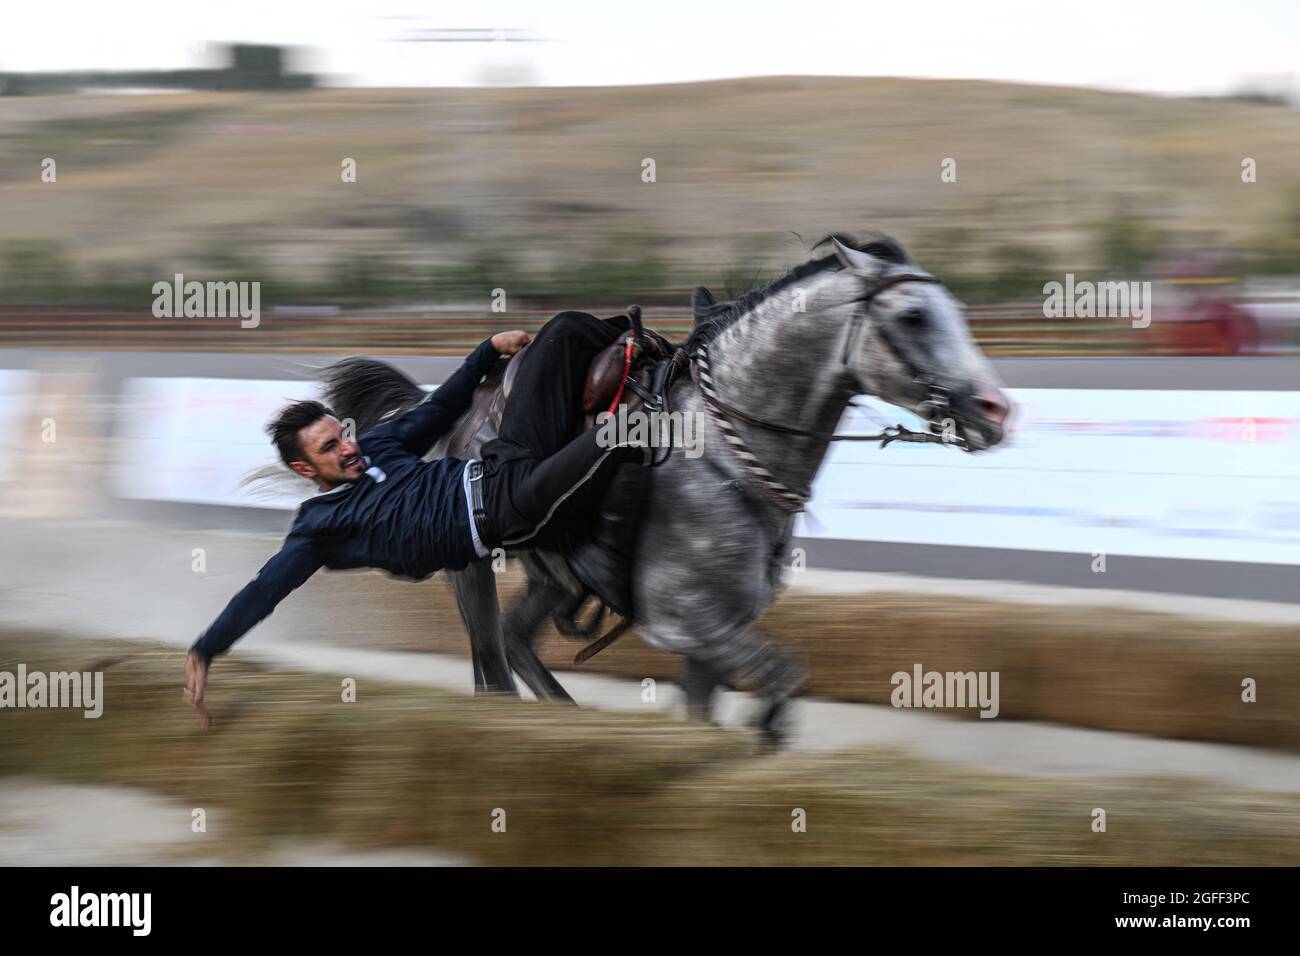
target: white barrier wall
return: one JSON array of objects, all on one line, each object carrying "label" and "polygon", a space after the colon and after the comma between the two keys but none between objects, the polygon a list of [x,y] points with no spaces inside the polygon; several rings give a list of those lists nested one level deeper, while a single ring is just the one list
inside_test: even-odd
[{"label": "white barrier wall", "polygon": [[[1228,391],[1008,389],[1018,408],[1012,440],[989,453],[974,455],[933,445],[892,445],[883,450],[868,443],[837,443],[819,476],[813,501],[795,531],[799,536],[1244,562],[1300,564],[1300,392]],[[841,430],[871,432],[897,420],[917,429],[921,423],[878,402],[869,411],[845,417]]]},{"label": "white barrier wall", "polygon": [[[22,370],[0,369],[0,434],[12,439],[22,426],[23,421],[31,415],[31,401],[35,391],[37,373]],[[16,457],[12,455],[0,455],[0,481],[14,480]]]},{"label": "white barrier wall", "polygon": [[319,383],[299,380],[161,377],[124,379],[115,454],[111,472],[113,495],[124,498],[292,510],[305,498],[320,492],[311,483],[286,474],[283,484],[246,488],[240,484],[251,471],[279,462],[263,426],[291,401],[321,398]]},{"label": "white barrier wall", "polygon": [[295,380],[148,377],[127,379],[123,381],[110,479],[113,495],[123,498],[295,510],[302,499],[317,492],[308,482],[288,481],[280,494],[259,495],[239,484],[251,471],[278,460],[263,428],[290,401],[320,398],[320,384]]},{"label": "white barrier wall", "polygon": [[[1300,565],[1300,392],[1023,388],[1007,390],[1018,406],[1013,436],[1003,447],[978,456],[935,445],[837,443],[818,478],[812,503],[795,528],[799,537]],[[116,415],[110,487],[116,497],[290,510],[315,490],[304,483],[261,499],[239,483],[251,471],[276,460],[262,427],[287,400],[316,396],[314,385],[300,380],[169,377],[124,378]],[[863,399],[871,408],[847,413],[840,430],[868,432],[896,422],[921,427],[909,414]],[[30,387],[29,373],[0,372],[0,424],[14,420]]]}]

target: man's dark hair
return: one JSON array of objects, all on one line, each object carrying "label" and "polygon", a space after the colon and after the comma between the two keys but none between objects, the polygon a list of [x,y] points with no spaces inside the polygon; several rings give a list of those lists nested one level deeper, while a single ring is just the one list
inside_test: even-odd
[{"label": "man's dark hair", "polygon": [[297,402],[283,409],[277,417],[267,425],[266,429],[282,460],[287,467],[292,461],[307,460],[299,438],[299,431],[326,416],[336,417],[333,412],[319,401],[306,400]]}]

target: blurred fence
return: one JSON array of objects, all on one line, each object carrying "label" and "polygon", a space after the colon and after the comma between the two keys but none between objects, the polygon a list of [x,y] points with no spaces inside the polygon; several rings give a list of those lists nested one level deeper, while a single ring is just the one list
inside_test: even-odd
[{"label": "blurred fence", "polygon": [[[255,328],[241,328],[238,317],[155,318],[147,309],[16,307],[0,307],[0,348],[41,348],[337,354],[341,353],[463,355],[484,338],[505,327],[521,327],[533,332],[555,313],[555,309],[514,309],[505,314],[467,309],[378,308],[350,310],[330,306],[267,308]],[[1206,355],[1233,354],[1232,345],[1207,322],[1203,336],[1187,335],[1198,323],[1176,323],[1180,333],[1176,338],[1168,334],[1174,323],[1135,330],[1128,319],[1045,319],[1040,302],[970,307],[967,314],[976,341],[987,354],[1006,356],[1099,355]],[[683,339],[691,327],[691,316],[680,310],[646,307],[646,323],[674,341]],[[1285,336],[1266,336],[1261,352],[1292,351],[1296,344]],[[600,315],[620,314],[625,303],[591,310]]]}]

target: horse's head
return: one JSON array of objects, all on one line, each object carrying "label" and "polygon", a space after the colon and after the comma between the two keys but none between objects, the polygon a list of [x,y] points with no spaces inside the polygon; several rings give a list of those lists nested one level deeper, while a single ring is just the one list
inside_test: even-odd
[{"label": "horse's head", "polygon": [[994,370],[971,336],[961,305],[937,279],[910,263],[898,244],[888,239],[857,248],[832,237],[835,253],[844,269],[839,285],[849,301],[850,314],[839,357],[857,381],[862,393],[914,411],[949,434],[960,437],[969,451],[991,448],[1002,440],[1011,405]]}]

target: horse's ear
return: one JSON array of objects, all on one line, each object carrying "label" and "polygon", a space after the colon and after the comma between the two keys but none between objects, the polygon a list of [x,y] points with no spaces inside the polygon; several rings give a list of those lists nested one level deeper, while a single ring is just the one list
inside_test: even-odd
[{"label": "horse's ear", "polygon": [[865,274],[873,274],[877,269],[877,263],[874,257],[844,244],[836,237],[831,238],[837,258],[846,269]]},{"label": "horse's ear", "polygon": [[699,286],[694,289],[692,296],[692,308],[695,325],[699,323],[708,317],[710,311],[716,307],[717,301],[714,295],[705,286]]}]

